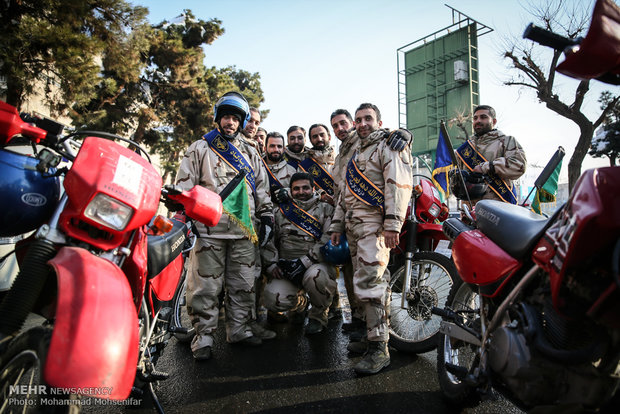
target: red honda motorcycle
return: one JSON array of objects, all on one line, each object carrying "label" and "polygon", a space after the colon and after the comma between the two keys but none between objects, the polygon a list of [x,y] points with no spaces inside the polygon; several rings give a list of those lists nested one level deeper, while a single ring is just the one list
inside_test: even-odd
[{"label": "red honda motorcycle", "polygon": [[[218,222],[222,212],[221,197],[198,185],[189,191],[181,191],[172,185],[162,189],[162,179],[145,152],[136,143],[110,134],[88,131],[62,136],[60,125],[48,119],[32,118],[37,127],[23,122],[15,108],[0,101],[0,139],[3,154],[14,135],[19,134],[45,147],[33,157],[33,165],[43,178],[54,175],[64,177],[64,193],[48,213],[37,216],[40,222],[34,234],[18,244],[20,272],[0,305],[0,411],[49,405],[52,409],[81,401],[77,396],[122,400],[148,389],[158,410],[162,411],[153,390],[153,383],[167,376],[154,367],[165,345],[173,333],[187,333],[173,322],[173,305],[183,283],[183,251],[190,235],[191,220],[169,220],[156,214],[160,200],[171,200],[182,205],[187,216],[211,226]],[[43,325],[21,330],[31,311],[43,316],[46,321]],[[27,200],[40,200],[40,196],[28,195]],[[15,183],[17,191],[28,184]],[[59,164],[63,159],[70,161],[66,167]],[[127,142],[128,147],[114,141]],[[77,137],[85,137],[80,143]]]},{"label": "red honda motorcycle", "polygon": [[[466,213],[464,219],[448,219],[444,224],[444,231],[453,241],[452,256],[460,276],[451,289],[447,308],[432,310],[442,317],[437,366],[440,385],[445,398],[458,405],[474,404],[494,388],[523,409],[558,410],[565,412],[595,411],[608,405],[620,383],[620,167],[608,167],[585,171],[576,184],[568,201],[548,219],[519,206],[493,201],[479,201],[475,207],[475,217]],[[597,78],[617,83],[620,79],[620,8],[611,1],[599,0],[595,7],[591,28],[579,51],[570,55],[570,75],[585,78]],[[537,39],[557,42],[561,37],[536,30]]]},{"label": "red honda motorcycle", "polygon": [[430,180],[424,176],[416,174],[420,181],[414,188],[407,214],[407,218],[400,235],[400,244],[392,250],[389,268],[391,273],[390,285],[391,291],[390,318],[390,345],[401,351],[417,353],[427,352],[435,348],[441,318],[431,313],[431,308],[445,306],[452,283],[458,276],[452,260],[447,256],[437,251],[440,242],[448,239],[443,233],[441,224],[448,216],[448,208],[440,199],[438,191]]}]

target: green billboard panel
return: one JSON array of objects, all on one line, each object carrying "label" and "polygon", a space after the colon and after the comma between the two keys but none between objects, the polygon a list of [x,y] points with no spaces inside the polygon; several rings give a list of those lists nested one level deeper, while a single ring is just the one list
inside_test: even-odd
[{"label": "green billboard panel", "polygon": [[[492,29],[453,9],[453,25],[411,43],[398,49],[398,60],[399,120],[400,126],[409,129],[414,135],[413,154],[434,161],[439,132],[440,120],[445,120],[454,147],[463,142],[456,137],[465,137],[463,130],[456,125],[458,118],[469,135],[472,131],[471,114],[474,107],[479,104],[478,51],[478,36],[488,33]],[[455,15],[458,21],[454,22]]]}]

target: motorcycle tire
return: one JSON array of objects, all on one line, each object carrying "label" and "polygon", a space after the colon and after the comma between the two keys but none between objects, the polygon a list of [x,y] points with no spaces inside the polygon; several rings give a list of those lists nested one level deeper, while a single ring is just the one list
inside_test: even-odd
[{"label": "motorcycle tire", "polygon": [[[437,358],[437,368],[440,387],[445,398],[455,405],[463,407],[475,405],[480,401],[480,396],[477,392],[475,386],[462,381],[454,374],[447,370],[446,364],[452,364],[464,372],[470,372],[472,365],[477,363],[479,354],[479,347],[450,337],[440,333],[438,341]],[[452,286],[448,300],[448,307],[456,312],[467,310],[471,312],[461,312],[460,314],[465,316],[467,325],[475,329],[479,325],[480,313],[479,315],[480,302],[478,294],[472,290],[471,286],[465,283],[461,279],[457,279]]]},{"label": "motorcycle tire", "polygon": [[173,300],[173,313],[171,322],[175,328],[176,327],[186,328],[187,332],[175,332],[174,335],[177,340],[181,343],[190,343],[196,333],[187,312],[186,299],[186,288],[187,282],[186,273],[184,269],[177,291]]},{"label": "motorcycle tire", "polygon": [[[41,326],[30,329],[13,338],[0,357],[0,398],[3,402],[0,406],[0,413],[24,412],[31,413],[66,413],[79,411],[79,402],[76,396],[72,395],[52,393],[43,380],[43,369],[50,344],[52,333],[51,328]],[[75,404],[72,404],[67,400],[75,400]]]},{"label": "motorcycle tire", "polygon": [[[445,308],[451,287],[455,280],[459,279],[457,270],[451,259],[442,254],[434,252],[419,252],[414,255],[412,265],[412,272],[410,296],[408,309],[402,309],[401,302],[405,272],[405,267],[404,263],[393,272],[390,282],[391,295],[390,314],[390,335],[389,344],[399,351],[420,354],[436,349],[441,317],[430,313],[433,307]],[[419,282],[416,287],[416,278]]]}]

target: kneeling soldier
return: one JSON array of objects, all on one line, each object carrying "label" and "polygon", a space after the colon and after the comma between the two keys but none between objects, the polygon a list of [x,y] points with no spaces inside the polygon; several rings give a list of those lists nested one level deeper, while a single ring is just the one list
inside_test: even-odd
[{"label": "kneeling soldier", "polygon": [[333,207],[319,199],[313,190],[314,184],[312,176],[306,173],[294,173],[290,181],[291,201],[280,205],[280,209],[275,213],[275,239],[269,243],[263,253],[263,262],[267,267],[267,274],[270,279],[264,290],[264,305],[267,309],[277,312],[302,310],[306,302],[305,294],[308,295],[311,306],[308,315],[309,320],[305,330],[305,334],[314,334],[322,331],[327,324],[329,307],[337,287],[335,268],[324,261],[320,249],[329,239],[327,232],[331,222]]}]

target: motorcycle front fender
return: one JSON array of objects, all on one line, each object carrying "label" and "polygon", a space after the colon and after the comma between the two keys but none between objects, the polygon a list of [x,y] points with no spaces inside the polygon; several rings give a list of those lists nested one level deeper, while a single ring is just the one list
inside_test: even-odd
[{"label": "motorcycle front fender", "polygon": [[139,348],[138,319],[129,284],[123,272],[112,262],[98,257],[81,248],[65,247],[49,263],[55,270],[58,281],[58,295],[53,333],[44,370],[45,381],[51,386],[70,389],[73,393],[108,399],[125,399],[129,396],[135,377]]}]

